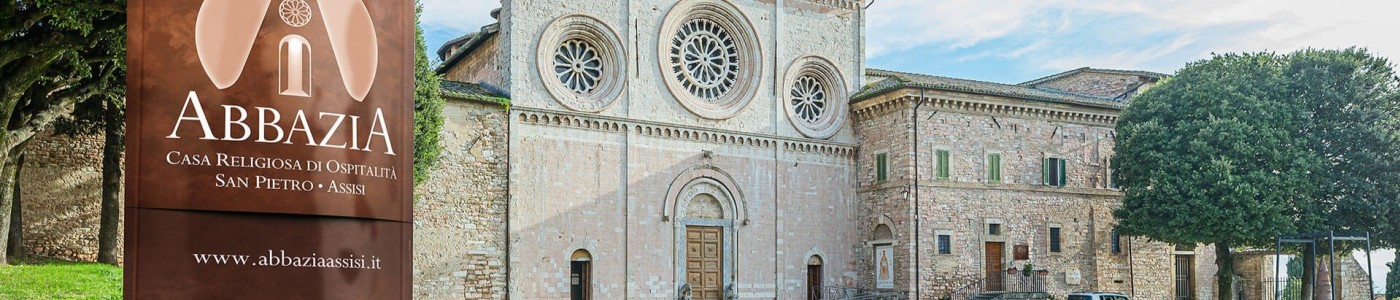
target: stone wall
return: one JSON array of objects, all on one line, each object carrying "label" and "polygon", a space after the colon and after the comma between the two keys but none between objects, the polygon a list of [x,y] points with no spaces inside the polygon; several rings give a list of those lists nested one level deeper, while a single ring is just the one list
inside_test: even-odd
[{"label": "stone wall", "polygon": [[592,255],[592,295],[599,299],[674,299],[678,287],[686,282],[678,273],[685,257],[683,229],[687,224],[684,191],[693,180],[718,180],[734,200],[725,205],[721,220],[707,221],[724,227],[730,237],[725,243],[726,284],[733,284],[739,299],[800,299],[807,285],[806,262],[815,255],[823,262],[823,285],[853,285],[857,280],[850,267],[858,258],[851,247],[855,242],[854,195],[851,191],[849,151],[833,152],[830,147],[788,140],[703,129],[606,120],[520,109],[513,113],[511,161],[511,298],[568,298],[569,255],[580,249]]},{"label": "stone wall", "polygon": [[[97,257],[101,206],[102,150],[104,139],[101,134],[72,137],[53,133],[50,129],[39,134],[28,144],[25,154],[25,164],[20,175],[20,181],[24,234],[23,241],[27,254],[79,261],[95,261]],[[122,262],[122,230],[119,226],[117,240],[119,244],[117,249],[118,261]]]},{"label": "stone wall", "polygon": [[455,67],[448,70],[441,75],[444,79],[472,83],[485,83],[497,87],[504,87],[500,73],[502,65],[499,61],[498,48],[499,35],[494,34],[479,45],[472,53],[467,53]]},{"label": "stone wall", "polygon": [[[1275,260],[1274,251],[1250,251],[1235,254],[1236,272],[1240,277],[1243,288],[1242,293],[1244,298],[1238,300],[1272,300],[1276,289],[1273,285],[1274,280]],[[1336,299],[1368,299],[1371,294],[1370,283],[1361,262],[1365,257],[1339,256],[1336,261],[1341,267],[1337,275],[1339,283],[1335,285],[1341,289],[1341,297]],[[1289,254],[1284,254],[1283,264],[1277,266],[1286,269]],[[1320,256],[1321,263],[1326,263],[1327,256]],[[1318,276],[1327,276],[1327,272],[1320,272]],[[1320,279],[1328,281],[1331,279]]]},{"label": "stone wall", "polygon": [[505,286],[506,234],[508,134],[506,111],[499,104],[466,101],[448,98],[443,110],[442,151],[440,160],[427,181],[417,187],[414,202],[414,299],[506,299]]}]

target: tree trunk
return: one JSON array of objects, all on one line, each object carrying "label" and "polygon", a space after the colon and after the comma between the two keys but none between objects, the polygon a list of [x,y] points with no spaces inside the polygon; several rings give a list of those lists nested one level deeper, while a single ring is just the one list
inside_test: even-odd
[{"label": "tree trunk", "polygon": [[[10,191],[15,181],[14,164],[9,158],[9,151],[0,151],[0,161],[4,162],[0,167],[0,228],[0,245],[0,249],[8,249],[8,240],[10,220],[13,203],[13,195]],[[5,252],[8,251],[0,251],[0,265],[4,265],[9,263],[9,259]]]},{"label": "tree trunk", "polygon": [[1313,255],[1314,245],[1310,244],[1304,244],[1303,252],[1301,255],[1303,258],[1302,289],[1302,294],[1300,299],[1314,299],[1314,288],[1316,271],[1316,266],[1317,258]]},{"label": "tree trunk", "polygon": [[1232,300],[1234,295],[1233,288],[1233,279],[1234,267],[1229,242],[1215,242],[1216,262],[1218,269],[1216,273],[1217,287],[1217,299],[1222,300]]},{"label": "tree trunk", "polygon": [[122,158],[124,147],[124,129],[120,109],[114,109],[109,103],[104,122],[105,139],[103,151],[101,216],[100,220],[98,261],[102,263],[118,265],[117,252],[119,225],[119,220],[121,213],[121,204],[123,179]]},{"label": "tree trunk", "polygon": [[13,188],[12,197],[13,197],[8,241],[6,252],[8,257],[19,258],[24,256],[23,235],[22,202],[21,184],[19,178],[21,175],[25,156],[21,154],[17,159],[15,174],[16,179],[13,184]]}]

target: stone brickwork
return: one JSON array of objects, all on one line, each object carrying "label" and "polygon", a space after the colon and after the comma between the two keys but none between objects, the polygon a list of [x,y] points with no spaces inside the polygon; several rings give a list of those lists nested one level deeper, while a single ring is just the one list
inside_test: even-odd
[{"label": "stone brickwork", "polygon": [[507,198],[508,140],[509,136],[506,111],[500,104],[448,99],[443,111],[442,147],[441,158],[428,180],[416,188],[414,204],[414,299],[505,299],[506,222]]},{"label": "stone brickwork", "polygon": [[[1236,272],[1240,280],[1239,284],[1243,284],[1241,300],[1272,300],[1275,290],[1274,283],[1275,256],[1273,251],[1248,251],[1235,254]],[[1336,275],[1339,282],[1336,286],[1341,289],[1341,295],[1339,299],[1367,299],[1371,296],[1370,283],[1366,271],[1361,265],[1365,257],[1339,256],[1336,261],[1341,267]],[[1291,255],[1284,254],[1283,264],[1279,264],[1279,268],[1286,268],[1286,263]],[[1320,256],[1320,264],[1328,264],[1326,256]],[[1317,276],[1329,276],[1323,268]],[[1331,279],[1321,279],[1327,282]],[[1381,281],[1377,285],[1384,285]]]},{"label": "stone brickwork", "polygon": [[[19,177],[20,183],[24,232],[23,241],[27,254],[80,261],[95,261],[97,257],[101,204],[102,154],[104,139],[101,134],[71,137],[56,134],[49,130],[38,135],[29,142],[25,154],[25,164]],[[122,261],[122,249],[119,244],[117,250],[118,262]],[[118,241],[122,240],[123,229],[118,228]]]},{"label": "stone brickwork", "polygon": [[497,48],[499,36],[493,34],[483,39],[474,51],[465,53],[458,67],[447,69],[442,78],[461,79],[475,79],[469,83],[484,83],[499,87],[504,86],[501,76],[501,67]]}]

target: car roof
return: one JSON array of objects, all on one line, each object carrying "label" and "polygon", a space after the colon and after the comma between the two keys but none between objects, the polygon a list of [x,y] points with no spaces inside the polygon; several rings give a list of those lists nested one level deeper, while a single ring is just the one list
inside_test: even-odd
[{"label": "car roof", "polygon": [[1124,296],[1126,296],[1122,294],[1109,292],[1075,292],[1077,293],[1072,293],[1069,295],[1107,295]]}]

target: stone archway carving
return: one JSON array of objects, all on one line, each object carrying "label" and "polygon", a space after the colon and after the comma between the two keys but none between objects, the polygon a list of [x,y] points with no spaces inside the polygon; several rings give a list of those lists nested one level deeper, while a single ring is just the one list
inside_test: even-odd
[{"label": "stone archway carving", "polygon": [[689,201],[691,197],[683,197],[682,193],[691,193],[692,197],[709,186],[718,188],[713,192],[722,206],[729,207],[725,212],[725,219],[737,221],[741,225],[748,225],[749,221],[748,213],[744,194],[729,174],[715,167],[706,165],[694,167],[680,173],[670,184],[661,213],[663,221],[673,222],[677,216],[686,212],[678,202],[683,199]]}]

